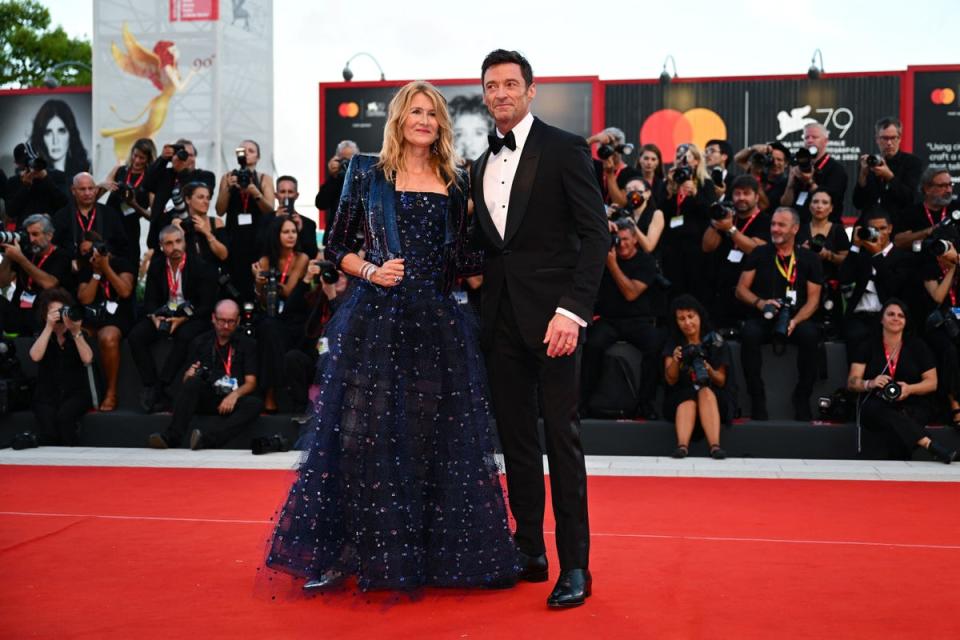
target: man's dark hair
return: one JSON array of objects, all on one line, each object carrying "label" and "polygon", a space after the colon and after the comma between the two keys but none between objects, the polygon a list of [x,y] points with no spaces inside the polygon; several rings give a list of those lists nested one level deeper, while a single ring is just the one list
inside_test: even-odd
[{"label": "man's dark hair", "polygon": [[523,55],[516,51],[509,51],[502,49],[498,49],[489,53],[484,60],[482,64],[481,75],[481,83],[483,83],[486,71],[491,67],[496,65],[513,63],[520,66],[522,76],[528,88],[534,81],[532,67]]},{"label": "man's dark hair", "polygon": [[618,231],[628,230],[632,231],[632,230],[636,229],[636,225],[633,219],[626,217],[615,219],[614,223]]},{"label": "man's dark hair", "polygon": [[884,129],[892,126],[896,127],[898,135],[902,135],[902,123],[900,119],[892,116],[887,116],[878,120],[875,125],[875,133],[878,134]]},{"label": "man's dark hair", "polygon": [[727,160],[723,163],[725,168],[732,159],[734,155],[734,151],[732,145],[727,140],[715,139],[710,139],[705,146],[716,145],[719,147],[721,153],[727,156]]},{"label": "man's dark hair", "polygon": [[883,219],[888,225],[892,226],[893,222],[892,217],[888,211],[881,208],[877,207],[867,211],[863,217],[864,221],[868,222]]},{"label": "man's dark hair", "polygon": [[759,192],[759,184],[755,177],[748,174],[744,174],[736,177],[731,186],[731,190],[742,189],[749,189],[756,193]]},{"label": "man's dark hair", "polygon": [[283,175],[277,178],[276,184],[279,187],[280,182],[287,181],[294,183],[294,187],[298,192],[298,182],[296,178],[292,176],[288,175]]},{"label": "man's dark hair", "polygon": [[792,157],[792,155],[790,151],[785,145],[778,141],[775,141],[768,144],[771,149],[779,150],[784,156],[786,161],[789,163]]}]

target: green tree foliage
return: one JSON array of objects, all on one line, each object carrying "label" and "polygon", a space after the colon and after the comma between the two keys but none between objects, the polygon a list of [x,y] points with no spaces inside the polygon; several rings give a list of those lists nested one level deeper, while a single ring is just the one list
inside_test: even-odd
[{"label": "green tree foliage", "polygon": [[[90,41],[70,38],[60,26],[50,30],[51,19],[48,9],[35,0],[0,0],[0,86],[17,88],[40,87],[49,69],[59,62],[78,61],[90,66],[92,57]],[[92,84],[91,72],[85,68],[64,65],[52,73],[63,86]]]}]

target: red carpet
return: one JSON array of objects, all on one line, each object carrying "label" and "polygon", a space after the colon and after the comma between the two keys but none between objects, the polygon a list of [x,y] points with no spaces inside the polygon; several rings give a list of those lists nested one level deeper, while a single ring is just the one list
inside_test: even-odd
[{"label": "red carpet", "polygon": [[270,527],[266,522],[285,496],[291,474],[273,471],[6,466],[0,470],[0,637],[79,638],[494,638],[956,638],[955,603],[960,592],[960,484],[595,477],[590,480],[594,596],[579,610],[547,611],[544,601],[552,583],[523,584],[512,590],[479,592],[429,590],[417,599],[384,594],[334,595],[291,601],[272,601],[255,593],[256,576]]}]

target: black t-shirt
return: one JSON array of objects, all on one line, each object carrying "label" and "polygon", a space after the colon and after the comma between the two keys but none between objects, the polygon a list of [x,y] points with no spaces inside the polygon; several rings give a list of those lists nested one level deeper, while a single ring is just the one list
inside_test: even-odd
[{"label": "black t-shirt", "polygon": [[792,288],[798,293],[795,308],[803,307],[807,298],[807,283],[823,284],[823,274],[821,260],[812,252],[796,245],[794,250],[795,265],[792,271],[789,267],[789,262],[779,258],[776,246],[771,243],[759,247],[745,257],[742,268],[744,272],[756,271],[751,290],[762,299],[779,299],[785,296],[788,285],[788,281],[781,271],[795,275]]},{"label": "black t-shirt", "polygon": [[895,233],[921,231],[940,223],[949,211],[949,207],[935,208],[928,208],[922,203],[918,203],[903,210],[895,223]]},{"label": "black t-shirt", "polygon": [[[921,260],[921,266],[920,270],[921,276],[924,281],[934,281],[940,284],[945,276],[937,260],[930,256],[924,256]],[[945,310],[960,306],[960,287],[958,287],[958,279],[960,276],[956,270],[954,276],[954,280],[950,289],[939,307]]]},{"label": "black t-shirt", "polygon": [[65,396],[77,393],[82,393],[88,389],[88,378],[74,339],[68,332],[61,348],[56,334],[51,334],[46,351],[38,366],[37,392],[38,399],[49,402],[55,402]]},{"label": "black t-shirt", "polygon": [[[104,321],[96,325],[98,326],[122,323],[129,326],[133,321],[133,303],[135,296],[135,292],[125,298],[120,298],[105,276],[101,276],[94,301],[88,306],[103,305],[105,310]],[[112,270],[119,275],[126,273],[133,275],[135,286],[137,271],[129,261],[123,257],[110,255],[109,263]],[[94,273],[87,262],[78,270],[77,278],[78,284],[84,284],[93,279]],[[116,303],[115,309],[112,304],[108,305],[107,303]],[[113,313],[110,313],[110,309],[114,309]]]},{"label": "black t-shirt", "polygon": [[[841,221],[844,197],[848,183],[848,177],[845,170],[841,164],[827,154],[818,161],[813,162],[814,174],[813,180],[819,189],[825,190],[830,194],[833,205],[833,210],[830,216],[830,221],[837,222]],[[812,195],[797,183],[795,183],[796,189],[793,205],[800,215],[802,223],[807,223],[811,218],[809,207]]]},{"label": "black t-shirt", "polygon": [[[608,269],[605,269],[601,281],[596,309],[601,317],[611,318],[650,317],[652,313],[646,291],[633,301],[627,301],[617,286]],[[656,263],[651,256],[638,250],[637,254],[632,258],[626,260],[618,257],[617,262],[623,272],[629,279],[643,282],[650,287],[657,273]]]},{"label": "black t-shirt", "polygon": [[[35,297],[44,290],[30,278],[18,264],[13,264],[12,268],[17,277],[16,287],[11,303],[11,307],[17,310],[17,318],[15,322],[20,327],[8,326],[6,330],[29,333],[36,333],[44,325],[36,317],[35,304],[24,299],[24,292]],[[57,286],[72,292],[74,281],[69,254],[57,247],[48,255],[43,254],[31,256],[30,261],[44,272],[58,278]]]},{"label": "black t-shirt", "polygon": [[[253,340],[245,335],[234,333],[227,345],[223,346],[216,345],[216,333],[212,330],[195,338],[191,344],[189,357],[187,363],[191,365],[198,361],[209,369],[211,373],[210,379],[211,383],[225,376],[236,378],[238,385],[242,385],[246,375],[257,375],[257,363],[256,346]],[[227,363],[231,364],[227,372]]]},{"label": "black t-shirt", "polygon": [[[713,269],[712,273],[718,286],[725,288],[736,287],[745,257],[736,247],[732,238],[725,233],[721,233],[721,242],[710,258]],[[735,222],[739,232],[748,237],[760,239],[767,243],[771,242],[770,233],[770,215],[761,211],[756,217],[748,216],[746,218],[736,217]]]},{"label": "black t-shirt", "polygon": [[922,169],[922,162],[918,157],[906,152],[900,151],[891,158],[884,160],[894,176],[891,181],[885,182],[880,179],[869,169],[866,175],[865,186],[861,187],[857,179],[853,193],[853,205],[861,211],[867,211],[878,205],[895,217],[913,204],[917,195]]},{"label": "black t-shirt", "polygon": [[[831,223],[830,229],[826,235],[824,247],[828,250],[834,252],[842,252],[850,250],[851,244],[843,225],[840,223]],[[815,253],[818,251],[807,245],[812,237],[810,224],[802,224],[796,238],[796,244],[807,246]],[[838,266],[832,263],[821,260],[825,280],[837,280],[839,271]]]},{"label": "black t-shirt", "polygon": [[[710,344],[705,346],[707,361],[713,369],[718,370],[722,367],[726,367],[727,377],[727,383],[731,381],[733,372],[732,365],[732,355],[729,345],[725,342],[717,346]],[[677,389],[685,387],[693,387],[694,383],[688,363],[681,361],[680,375],[675,385],[667,385],[673,389]],[[677,346],[686,346],[686,341],[667,340],[661,355],[664,359],[672,355]]]},{"label": "black t-shirt", "polygon": [[787,177],[785,173],[765,180],[761,184],[767,199],[768,205],[763,211],[772,216],[773,213],[779,206],[787,185]]},{"label": "black t-shirt", "polygon": [[[863,379],[868,380],[882,374],[891,376],[894,380],[912,384],[920,382],[924,372],[936,368],[936,358],[922,339],[905,334],[900,352],[896,360],[895,370],[891,373],[888,366],[882,338],[874,338],[863,343],[854,352],[853,363],[865,364]],[[910,396],[899,404],[926,403],[926,396]]]}]

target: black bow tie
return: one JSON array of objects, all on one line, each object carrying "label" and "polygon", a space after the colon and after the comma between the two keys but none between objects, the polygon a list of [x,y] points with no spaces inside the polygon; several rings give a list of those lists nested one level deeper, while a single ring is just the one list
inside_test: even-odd
[{"label": "black bow tie", "polygon": [[488,135],[489,146],[491,154],[497,154],[504,147],[505,147],[511,150],[516,150],[516,142],[514,133],[511,129],[505,136],[501,138],[492,133]]}]

